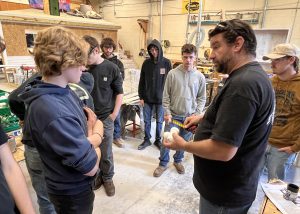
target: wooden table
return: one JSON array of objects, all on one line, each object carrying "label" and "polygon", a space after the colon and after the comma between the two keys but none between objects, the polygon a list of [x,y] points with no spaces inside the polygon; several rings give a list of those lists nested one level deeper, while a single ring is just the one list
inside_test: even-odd
[{"label": "wooden table", "polygon": [[278,209],[272,202],[268,197],[265,197],[261,207],[260,214],[281,214],[283,213],[279,210]]},{"label": "wooden table", "polygon": [[266,195],[266,196],[262,205],[260,214],[296,214],[300,213],[300,206],[298,206],[291,201],[287,201],[287,200],[283,198],[283,193],[280,191],[285,188],[286,188],[286,183],[282,182],[281,184],[276,183],[278,184],[261,183],[262,188]]}]

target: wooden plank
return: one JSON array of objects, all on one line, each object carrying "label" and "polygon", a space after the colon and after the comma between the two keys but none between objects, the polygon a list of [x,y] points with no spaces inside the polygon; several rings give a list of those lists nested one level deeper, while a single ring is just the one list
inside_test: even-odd
[{"label": "wooden plank", "polygon": [[[8,56],[30,56],[30,54],[27,49],[26,39],[25,34],[26,30],[38,31],[45,28],[50,26],[44,25],[34,25],[26,23],[27,24],[5,22],[7,23],[2,22],[2,26],[4,37],[6,44],[7,47],[6,52]],[[82,37],[85,35],[90,35],[94,37],[100,41],[105,37],[111,37],[115,42],[117,39],[117,31],[110,30],[90,29],[81,28],[79,25],[78,27],[70,29],[74,32],[80,37]]]},{"label": "wooden plank", "polygon": [[30,8],[31,7],[27,4],[23,4],[17,3],[12,2],[0,1],[0,11],[9,10],[21,10]]},{"label": "wooden plank", "polygon": [[50,15],[50,11],[49,0],[43,0],[44,8],[44,13],[48,15]]}]

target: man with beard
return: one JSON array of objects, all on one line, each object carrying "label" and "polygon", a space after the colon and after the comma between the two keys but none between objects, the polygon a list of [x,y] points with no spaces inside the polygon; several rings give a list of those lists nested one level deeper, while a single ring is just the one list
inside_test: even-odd
[{"label": "man with beard", "polygon": [[176,133],[173,134],[174,142],[163,141],[166,147],[176,150],[182,149],[194,154],[194,185],[200,194],[200,214],[212,214],[224,211],[231,214],[236,213],[242,214],[247,212],[255,198],[259,175],[259,163],[263,157],[272,125],[274,110],[274,95],[271,83],[260,65],[255,60],[257,42],[253,31],[248,24],[240,20],[235,19],[221,22],[209,32],[209,38],[212,50],[210,57],[218,71],[229,75],[223,87],[216,96],[204,115],[196,116],[187,118],[185,122],[186,127],[198,124],[193,143],[188,143]]}]

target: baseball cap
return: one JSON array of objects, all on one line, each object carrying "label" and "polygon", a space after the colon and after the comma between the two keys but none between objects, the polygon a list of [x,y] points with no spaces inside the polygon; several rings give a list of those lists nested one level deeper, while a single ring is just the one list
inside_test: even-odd
[{"label": "baseball cap", "polygon": [[276,59],[281,58],[285,56],[292,56],[299,57],[299,53],[300,51],[298,47],[292,44],[284,43],[286,44],[279,44],[276,46],[275,47],[272,52],[268,54],[263,56],[263,60]]}]

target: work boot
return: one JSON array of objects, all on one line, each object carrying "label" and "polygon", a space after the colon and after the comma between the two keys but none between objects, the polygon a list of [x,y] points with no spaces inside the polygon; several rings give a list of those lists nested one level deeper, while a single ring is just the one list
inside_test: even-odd
[{"label": "work boot", "polygon": [[160,151],[162,144],[160,140],[155,140],[154,144]]},{"label": "work boot", "polygon": [[123,140],[120,138],[116,138],[118,139],[114,139],[113,142],[116,146],[120,148],[124,148],[125,146]]},{"label": "work boot", "polygon": [[138,150],[142,150],[151,145],[151,142],[148,140],[146,140],[142,142],[143,143],[138,146]]},{"label": "work boot", "polygon": [[103,183],[102,177],[99,173],[94,180],[92,184],[93,191],[94,190],[96,190],[100,188]]},{"label": "work boot", "polygon": [[156,177],[160,177],[167,168],[167,166],[161,166],[159,165],[154,171],[153,176]]},{"label": "work boot", "polygon": [[174,162],[174,165],[176,169],[179,174],[184,174],[185,173],[185,169],[181,162],[177,163]]},{"label": "work boot", "polygon": [[103,184],[105,191],[107,195],[108,196],[110,197],[115,195],[115,188],[114,184],[112,180],[107,180],[109,181],[104,181]]}]

